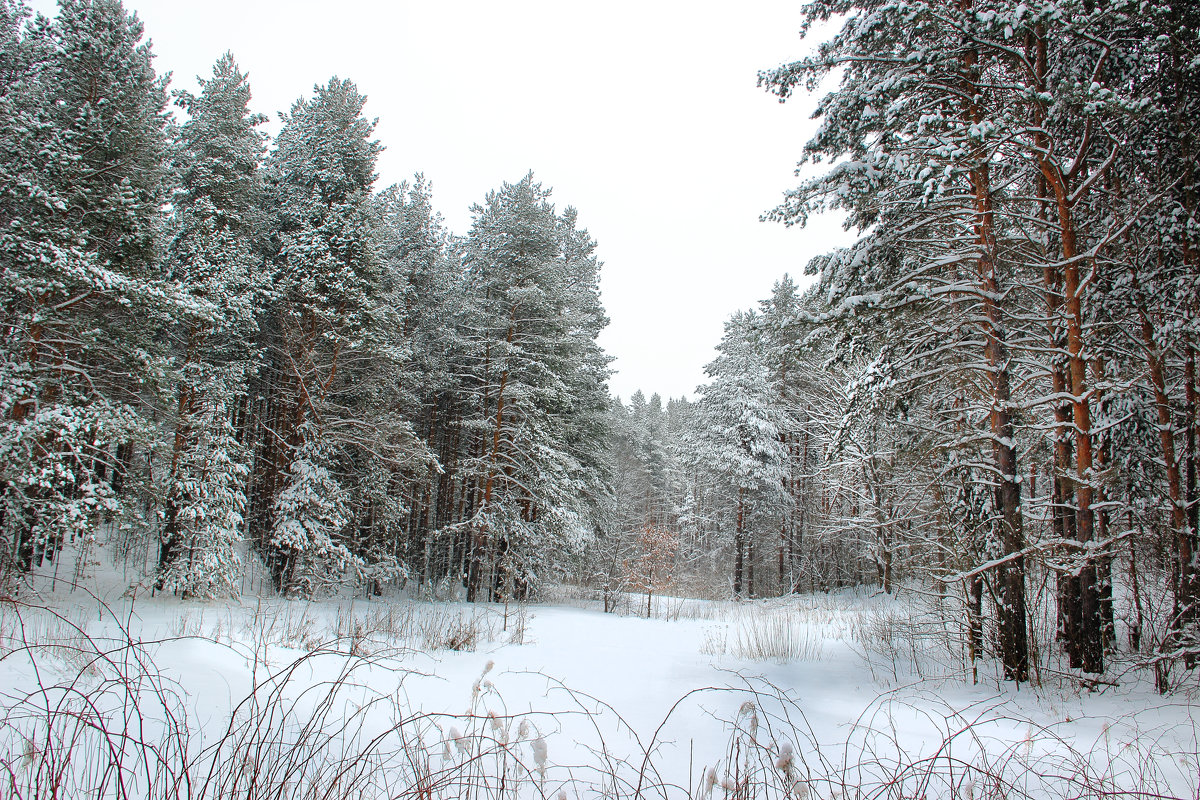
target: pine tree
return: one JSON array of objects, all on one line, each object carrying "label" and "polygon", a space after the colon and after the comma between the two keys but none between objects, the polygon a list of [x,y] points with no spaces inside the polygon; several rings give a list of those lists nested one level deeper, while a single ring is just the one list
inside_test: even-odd
[{"label": "pine tree", "polygon": [[[313,98],[297,100],[287,116],[267,165],[269,202],[273,217],[273,282],[276,294],[264,324],[270,364],[261,381],[269,404],[264,413],[271,431],[259,448],[253,508],[258,543],[265,553],[277,588],[284,593],[305,593],[321,582],[312,574],[315,564],[344,565],[345,559],[328,559],[327,548],[310,553],[301,548],[314,539],[295,535],[298,529],[320,531],[321,537],[344,537],[348,532],[333,530],[334,521],[348,522],[337,503],[326,514],[327,497],[300,497],[301,492],[321,490],[339,495],[345,491],[329,468],[337,456],[332,438],[338,419],[344,419],[345,397],[338,397],[344,370],[366,349],[377,307],[371,296],[380,283],[382,262],[379,209],[371,193],[380,143],[370,138],[375,124],[362,116],[365,99],[351,82],[332,78],[325,86],[315,86]],[[304,520],[305,509],[322,510],[320,519]]]},{"label": "pine tree", "polygon": [[5,332],[3,367],[4,538],[18,569],[28,569],[74,536],[90,535],[101,515],[119,511],[118,499],[133,466],[133,444],[151,435],[139,414],[164,370],[155,332],[179,317],[208,309],[162,278],[157,271],[158,237],[165,198],[165,89],[153,70],[149,45],[141,43],[142,25],[115,0],[63,0],[57,19],[22,30],[23,5],[5,2],[2,13],[6,87],[0,137],[5,154],[0,193],[0,256],[3,260]]},{"label": "pine tree", "polygon": [[843,85],[820,103],[825,124],[806,148],[807,159],[843,159],[830,170],[792,191],[772,216],[788,223],[803,223],[814,210],[837,206],[849,212],[851,225],[874,230],[843,257],[825,261],[831,294],[840,300],[840,314],[894,313],[907,307],[934,305],[924,336],[916,341],[898,341],[886,348],[885,376],[928,376],[918,360],[947,351],[937,340],[949,312],[974,331],[977,356],[955,367],[977,370],[987,386],[986,395],[972,401],[987,403],[997,517],[997,567],[1001,649],[1007,677],[1021,682],[1028,677],[1023,554],[1025,538],[1012,399],[1013,310],[1009,308],[1015,268],[1024,261],[1006,226],[1006,186],[1012,183],[1010,162],[1002,159],[1016,123],[1005,112],[1012,102],[1007,85],[996,81],[999,59],[979,42],[991,40],[991,17],[975,14],[969,5],[938,9],[917,3],[821,2],[808,7],[809,22],[848,13],[841,31],[813,57],[761,75],[761,81],[784,100],[797,87],[844,65]]},{"label": "pine tree", "polygon": [[368,321],[355,354],[331,386],[330,400],[336,419],[355,421],[332,434],[338,455],[338,476],[348,493],[352,517],[349,547],[363,562],[360,578],[371,592],[380,593],[385,582],[404,578],[421,568],[413,540],[413,514],[419,512],[419,496],[428,477],[439,468],[433,453],[414,427],[421,377],[413,367],[413,331],[410,316],[417,316],[415,306],[428,301],[417,295],[411,281],[416,274],[435,267],[441,257],[434,219],[425,227],[414,218],[429,208],[424,185],[405,201],[402,186],[390,188],[376,199],[377,229],[381,259],[376,282],[370,291]]},{"label": "pine tree", "polygon": [[161,559],[157,578],[160,588],[177,591],[186,597],[212,598],[237,596],[240,592],[241,558],[239,551],[246,507],[245,482],[249,471],[244,450],[238,440],[232,420],[232,399],[213,388],[206,388],[203,404],[197,404],[189,414],[189,441],[179,452],[167,493],[167,502],[175,537],[162,543],[169,556]]},{"label": "pine tree", "polygon": [[[232,434],[230,418],[256,366],[253,338],[257,325],[256,315],[266,291],[263,266],[263,187],[260,169],[265,137],[255,128],[265,120],[248,112],[250,93],[247,80],[229,53],[215,64],[211,78],[200,81],[200,96],[180,92],[178,102],[190,118],[178,128],[174,152],[180,185],[175,197],[167,264],[173,279],[213,306],[212,316],[190,319],[177,333],[175,419],[160,549],[158,586],[188,595],[230,591],[237,581],[234,573],[212,573],[214,566],[236,571],[239,561],[231,548],[241,539],[247,470]],[[210,502],[220,511],[211,514],[204,510]]]},{"label": "pine tree", "polygon": [[341,539],[350,520],[345,491],[328,469],[330,455],[316,432],[301,431],[299,447],[290,464],[288,479],[275,499],[273,509],[274,522],[269,543],[273,552],[282,554],[284,560],[278,579],[286,594],[309,597],[334,584],[346,570],[354,566],[357,560]]},{"label": "pine tree", "polygon": [[474,411],[471,392],[467,385],[475,367],[463,322],[467,319],[472,289],[464,280],[457,255],[452,252],[454,241],[433,206],[431,185],[419,174],[412,183],[391,187],[382,197],[388,267],[399,289],[395,297],[396,307],[403,309],[402,329],[406,353],[401,378],[408,390],[396,399],[404,406],[413,429],[429,448],[428,457],[418,466],[410,466],[393,492],[408,504],[401,516],[403,534],[392,536],[395,555],[404,562],[407,571],[418,576],[428,586],[445,580],[459,571],[464,537],[457,527],[460,506],[466,499],[469,481],[462,471],[462,462],[473,455],[464,452],[464,420]]},{"label": "pine tree", "polygon": [[769,393],[769,376],[761,357],[761,345],[757,330],[760,320],[755,312],[741,312],[733,316],[726,326],[726,334],[718,349],[720,354],[705,370],[712,380],[702,388],[701,411],[704,426],[697,432],[696,457],[705,461],[721,482],[733,508],[733,559],[732,582],[734,596],[757,596],[755,567],[758,559],[758,546],[764,532],[775,528],[775,514],[782,504],[787,457],[782,434],[786,427],[778,406]]},{"label": "pine tree", "polygon": [[556,568],[568,554],[577,553],[593,532],[587,520],[598,511],[597,494],[603,490],[601,449],[589,445],[604,423],[606,360],[594,340],[605,321],[598,299],[594,245],[584,231],[578,229],[572,209],[559,216],[549,200],[549,193],[529,175],[516,184],[506,184],[474,209],[475,219],[464,247],[464,267],[476,301],[469,320],[474,333],[479,421],[485,426],[474,463],[477,500],[471,526],[468,599],[492,596],[504,585],[514,585],[519,595],[528,589],[538,569]]}]

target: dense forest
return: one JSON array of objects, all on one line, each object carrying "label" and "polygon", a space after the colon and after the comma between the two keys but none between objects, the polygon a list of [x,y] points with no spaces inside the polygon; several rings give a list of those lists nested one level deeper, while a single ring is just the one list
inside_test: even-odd
[{"label": "dense forest", "polygon": [[[1023,681],[1052,648],[1083,673],[1102,674],[1114,648],[1141,654],[1163,690],[1199,653],[1200,223],[1199,219],[1200,9],[1182,0],[937,3],[818,0],[805,6],[806,24],[837,29],[806,58],[760,73],[760,86],[783,101],[832,77],[792,188],[767,219],[800,227],[822,211],[843,212],[858,241],[809,264],[802,284],[784,276],[758,308],[734,313],[696,400],[609,396],[597,248],[573,208],[558,209],[531,173],[486,195],[465,235],[445,228],[426,179],[377,187],[378,142],[354,83],[334,78],[291,106],[272,140],[249,109],[250,85],[231,55],[219,60],[196,94],[171,90],[155,72],[140,24],[117,0],[62,0],[56,19],[33,18],[20,0],[0,0],[0,263],[4,269],[0,354],[0,573],[15,588],[49,563],[68,580],[63,547],[107,548],[115,559],[143,565],[148,589],[204,599],[265,590],[306,598],[348,587],[376,596],[394,589],[480,601],[523,600],[564,582],[598,591],[608,609],[629,592],[755,597],[863,586],[922,593],[961,629],[968,659],[997,657],[1008,680]],[[247,582],[249,559],[261,563],[269,587]],[[1039,640],[1037,618],[1051,619],[1054,641]]]},{"label": "dense forest", "polygon": [[349,578],[374,591],[416,575],[425,582],[464,577],[469,599],[526,594],[535,576],[550,575],[581,548],[603,501],[607,360],[594,341],[606,321],[598,300],[596,247],[571,210],[558,211],[531,175],[486,195],[465,237],[444,230],[424,180],[377,190],[375,167],[380,148],[354,83],[334,78],[291,106],[270,148],[248,106],[250,87],[231,55],[219,60],[197,94],[173,93],[154,72],[139,22],[115,2],[65,2],[55,20],[29,20],[20,3],[4,3],[2,110],[4,314],[3,375],[3,545],[6,572],[28,572],[75,540],[90,541],[106,523],[120,553],[152,551],[156,589],[212,598],[241,592],[243,541],[267,565],[275,591],[309,597]]}]

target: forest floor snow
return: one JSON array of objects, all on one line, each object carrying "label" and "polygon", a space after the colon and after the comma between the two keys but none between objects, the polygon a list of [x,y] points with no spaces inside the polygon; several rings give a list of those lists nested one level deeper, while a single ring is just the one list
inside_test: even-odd
[{"label": "forest floor snow", "polygon": [[[0,694],[4,766],[15,785],[64,758],[53,746],[104,749],[92,739],[135,728],[162,753],[172,750],[164,741],[182,728],[174,760],[186,762],[192,796],[220,796],[253,779],[245,761],[270,758],[283,779],[315,788],[337,771],[328,765],[361,763],[353,794],[363,798],[426,782],[411,795],[458,797],[469,787],[487,785],[490,796],[551,796],[832,797],[839,794],[887,797],[1066,797],[1130,792],[1194,798],[1200,796],[1195,691],[1159,696],[1139,671],[1084,691],[1073,675],[1043,676],[1039,686],[1014,686],[990,674],[973,681],[949,633],[939,638],[912,626],[906,599],[851,593],[738,603],[658,598],[653,619],[605,613],[580,600],[522,606],[380,600],[194,602],[60,589],[29,605],[0,606]],[[124,791],[95,764],[83,769],[77,755],[75,788],[90,792],[103,780],[111,797]],[[89,713],[125,715],[79,734],[72,696],[88,697]],[[169,779],[184,767],[167,765],[141,777],[147,786]],[[64,715],[48,726],[38,710]],[[140,697],[133,725],[128,697]],[[378,775],[395,771],[386,787]]]}]

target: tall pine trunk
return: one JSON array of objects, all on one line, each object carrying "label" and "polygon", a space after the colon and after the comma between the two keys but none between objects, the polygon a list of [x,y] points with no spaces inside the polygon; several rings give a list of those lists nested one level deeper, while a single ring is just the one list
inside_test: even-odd
[{"label": "tall pine trunk", "polygon": [[[1001,561],[996,570],[997,605],[1000,655],[1006,680],[1027,681],[1029,668],[1025,595],[1024,538],[1021,504],[1021,479],[1016,450],[1016,438],[1011,406],[1010,367],[1000,281],[994,201],[988,160],[980,155],[980,162],[969,172],[974,202],[974,234],[980,253],[977,265],[984,320],[985,351],[991,390],[989,419],[993,459],[998,472],[996,495],[1000,526]],[[978,56],[974,49],[967,49],[963,65],[967,84],[965,116],[974,126],[983,123],[983,114],[975,99],[978,95]]]}]

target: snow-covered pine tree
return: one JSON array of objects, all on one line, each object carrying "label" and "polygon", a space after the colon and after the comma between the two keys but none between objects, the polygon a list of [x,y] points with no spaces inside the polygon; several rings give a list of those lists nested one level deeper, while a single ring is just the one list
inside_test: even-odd
[{"label": "snow-covered pine tree", "polygon": [[[314,88],[313,98],[297,100],[287,116],[267,165],[269,210],[273,217],[272,279],[276,293],[262,324],[268,362],[259,383],[268,405],[261,413],[271,433],[263,437],[255,461],[252,506],[253,537],[267,559],[277,590],[288,594],[308,592],[329,576],[316,576],[319,566],[344,566],[345,559],[327,557],[329,549],[305,550],[315,538],[296,535],[297,530],[318,531],[331,541],[347,535],[333,524],[348,522],[341,505],[328,496],[302,497],[311,490],[339,496],[343,490],[331,468],[338,457],[332,438],[340,423],[355,424],[344,415],[345,397],[336,396],[344,370],[366,350],[376,306],[372,295],[381,286],[381,247],[379,207],[371,193],[380,144],[371,138],[375,124],[362,116],[365,99],[351,82],[335,78]],[[322,510],[331,502],[330,511],[306,521],[304,509]]]},{"label": "snow-covered pine tree", "polygon": [[777,561],[777,580],[781,593],[798,590],[801,578],[800,564],[803,556],[805,510],[809,469],[808,463],[812,450],[812,433],[805,408],[799,401],[802,386],[807,377],[801,367],[801,343],[797,326],[797,316],[800,300],[798,287],[788,274],[773,285],[771,298],[760,303],[763,350],[777,403],[787,416],[786,426],[782,433],[788,456],[788,473],[784,480],[784,487],[790,499],[782,514]]},{"label": "snow-covered pine tree", "polygon": [[166,193],[164,161],[165,83],[155,75],[149,44],[141,43],[142,25],[115,0],[62,0],[57,18],[24,28],[25,6],[11,1],[0,6],[5,85],[0,102],[0,147],[5,151],[0,176],[0,252],[4,273],[3,432],[0,447],[3,456],[4,550],[22,570],[59,548],[66,537],[91,534],[101,514],[117,511],[121,487],[132,465],[133,443],[151,433],[137,412],[163,374],[155,332],[182,313],[202,313],[202,308],[157,273],[158,235]]},{"label": "snow-covered pine tree", "polygon": [[637,540],[649,527],[673,531],[681,563],[696,561],[702,556],[695,536],[685,542],[679,535],[679,507],[684,493],[677,442],[679,431],[670,431],[670,414],[657,393],[648,400],[640,390],[631,395],[628,407],[613,397],[602,441],[608,445],[604,473],[607,477],[607,489],[602,496],[601,524],[595,541],[588,549],[590,578],[598,582],[605,594],[606,611],[615,608],[616,597],[630,585],[633,575],[628,565],[637,563]]},{"label": "snow-covered pine tree", "polygon": [[465,273],[475,299],[470,315],[474,351],[479,439],[473,469],[476,482],[467,585],[469,599],[489,598],[509,584],[521,595],[530,587],[538,568],[555,568],[582,546],[593,530],[587,519],[599,505],[592,501],[601,483],[594,479],[600,462],[576,431],[602,426],[606,362],[594,339],[604,320],[595,287],[597,265],[587,233],[576,228],[574,212],[557,215],[546,190],[530,176],[488,194],[485,205],[474,207],[474,221],[463,250]]},{"label": "snow-covered pine tree", "polygon": [[[344,572],[356,565],[358,561],[343,542],[344,530],[350,521],[346,492],[327,467],[331,460],[327,445],[316,431],[302,430],[297,438],[301,443],[292,456],[286,481],[275,499],[273,509],[274,521],[269,544],[273,551],[283,555],[282,565],[277,578],[284,594],[311,597],[336,583]],[[306,422],[303,427],[312,427],[314,423]]]},{"label": "snow-covered pine tree", "polygon": [[330,387],[329,401],[332,418],[340,420],[330,432],[331,443],[336,447],[338,476],[347,492],[351,518],[348,546],[363,562],[359,577],[369,592],[381,593],[384,584],[420,570],[420,559],[412,540],[413,514],[419,510],[417,497],[439,467],[426,441],[414,428],[421,378],[413,364],[411,316],[416,306],[427,302],[410,283],[411,278],[436,267],[441,256],[435,217],[424,227],[416,218],[429,209],[425,186],[405,199],[406,186],[390,187],[376,198],[380,262],[375,285],[370,289],[368,323],[362,331],[362,342]]},{"label": "snow-covered pine tree", "polygon": [[[1108,423],[1103,414],[1111,399],[1104,375],[1105,348],[1099,317],[1108,279],[1098,268],[1097,257],[1122,223],[1110,207],[1095,214],[1099,183],[1121,150],[1112,122],[1137,109],[1139,101],[1125,91],[1127,75],[1112,69],[1114,52],[1132,52],[1141,45],[1129,39],[1131,19],[1141,14],[1139,3],[1120,2],[1098,6],[1080,1],[1025,7],[1002,4],[994,18],[981,22],[981,51],[990,53],[1023,88],[1014,109],[1025,119],[1019,140],[1031,173],[1028,185],[1039,201],[1034,218],[1042,229],[1031,238],[1033,261],[1041,265],[1052,356],[1049,389],[1063,400],[1056,405],[1056,454],[1062,539],[1059,582],[1060,634],[1072,666],[1091,672],[1103,671],[1106,617],[1111,618],[1107,497],[1099,476],[1105,469]],[[1021,42],[1020,50],[1005,47],[1002,37]]]},{"label": "snow-covered pine tree", "polygon": [[[637,432],[631,410],[617,398],[613,398],[609,410],[608,430],[610,499],[599,518],[595,537],[587,551],[588,560],[586,578],[601,590],[605,613],[615,610],[618,600],[628,588],[628,573],[624,566],[632,551],[631,533],[642,518],[638,500],[644,489],[646,476],[637,446]],[[644,402],[644,396],[639,390],[634,396]]]},{"label": "snow-covered pine tree", "polygon": [[633,499],[636,503],[630,532],[635,533],[649,526],[673,524],[674,509],[670,489],[670,460],[669,445],[666,434],[667,420],[661,396],[654,392],[648,400],[639,390],[631,397],[630,406],[634,451],[642,473],[637,493]]},{"label": "snow-covered pine tree", "polygon": [[[1200,24],[1200,10],[1194,4],[1168,1],[1149,7],[1115,4],[1089,26],[1111,50],[1086,94],[1077,92],[1058,111],[1079,137],[1081,117],[1102,133],[1093,135],[1095,154],[1080,172],[1103,174],[1074,212],[1083,233],[1080,247],[1100,255],[1084,281],[1095,284],[1089,355],[1101,407],[1098,474],[1098,538],[1115,542],[1103,566],[1113,563],[1113,550],[1128,552],[1131,585],[1138,570],[1163,571],[1174,596],[1171,620],[1156,657],[1156,678],[1163,691],[1171,687],[1170,665],[1176,660],[1193,661],[1200,650],[1200,499],[1197,494],[1200,387],[1196,364],[1200,322],[1200,230],[1198,215],[1200,178],[1195,157],[1200,138],[1200,46],[1188,32]],[[1141,619],[1131,627],[1130,645],[1136,648],[1143,644]],[[1159,566],[1145,554],[1170,552],[1169,563]],[[1059,37],[1049,34],[1048,55],[1057,52]],[[1122,472],[1122,480],[1107,478],[1116,468]],[[1063,75],[1060,81],[1080,73],[1078,68]],[[1157,517],[1163,524],[1146,524]]]},{"label": "snow-covered pine tree", "polygon": [[453,241],[439,214],[433,208],[431,184],[419,174],[412,183],[392,187],[383,194],[387,268],[404,289],[398,305],[403,309],[403,335],[407,355],[402,368],[409,396],[405,414],[436,460],[426,460],[421,466],[407,469],[394,490],[408,507],[402,521],[402,534],[391,537],[394,555],[427,586],[460,575],[465,536],[456,525],[469,485],[460,468],[462,460],[475,454],[466,452],[463,421],[476,410],[467,382],[475,367],[464,327],[471,301],[471,287],[464,281],[459,260],[452,251]]},{"label": "snow-covered pine tree", "polygon": [[175,331],[175,419],[165,497],[157,585],[187,596],[231,592],[237,584],[239,560],[233,548],[242,536],[246,470],[243,451],[232,434],[230,416],[246,392],[247,380],[258,365],[253,346],[257,312],[265,295],[263,186],[260,168],[266,137],[256,129],[265,119],[248,111],[250,92],[246,76],[228,52],[215,64],[210,78],[200,80],[201,94],[179,93],[178,102],[189,118],[177,128],[173,152],[179,183],[174,199],[166,264],[171,278],[212,305],[212,315],[187,319]]},{"label": "snow-covered pine tree", "polygon": [[[1023,559],[1036,553],[1058,579],[1059,637],[1071,668],[1102,672],[1106,648],[1114,645],[1113,563],[1126,550],[1133,593],[1139,570],[1162,571],[1175,596],[1172,632],[1164,636],[1160,664],[1196,653],[1192,629],[1197,611],[1197,505],[1196,244],[1197,45],[1179,32],[1194,28],[1194,3],[980,0],[949,5],[833,0],[807,6],[808,24],[840,18],[842,29],[811,58],[762,74],[762,82],[781,97],[842,67],[844,84],[821,103],[824,124],[806,150],[806,164],[830,161],[829,173],[807,179],[772,216],[798,224],[818,209],[840,207],[866,235],[856,246],[818,261],[823,299],[811,308],[812,328],[838,332],[838,346],[869,373],[849,386],[848,400],[885,411],[898,454],[932,447],[931,472],[905,457],[890,468],[930,477],[933,519],[964,519],[957,551],[939,536],[910,537],[911,554],[966,552],[979,563],[961,570],[975,653],[980,643],[981,574],[997,586],[998,642],[1007,676],[1024,675]],[[1169,563],[1146,557],[1147,552],[1168,552]],[[935,558],[937,569],[954,569],[951,559]],[[1041,475],[1049,477],[1048,491],[1037,492]],[[844,431],[865,430],[849,419]],[[931,424],[937,438],[918,433]]]},{"label": "snow-covered pine tree", "polygon": [[771,395],[770,375],[762,359],[759,326],[761,321],[756,312],[738,312],[727,322],[718,357],[705,368],[711,382],[701,387],[700,413],[703,426],[696,432],[694,458],[703,462],[717,478],[734,516],[725,529],[732,528],[732,588],[735,596],[757,596],[755,568],[760,557],[759,544],[768,531],[777,530],[779,512],[786,499],[784,488],[788,458],[783,435],[786,427],[778,404]]},{"label": "snow-covered pine tree", "polygon": [[[66,129],[75,158],[59,178],[73,216],[100,264],[112,272],[104,277],[116,291],[93,292],[77,306],[80,312],[89,315],[87,339],[107,352],[88,376],[105,395],[147,413],[165,373],[160,331],[183,313],[203,312],[203,305],[192,302],[176,284],[163,284],[160,266],[163,213],[170,186],[166,167],[167,77],[156,76],[149,42],[142,42],[143,24],[117,0],[62,0],[53,25],[57,56],[50,88],[60,127]],[[139,456],[137,439],[129,437],[115,448],[114,488],[130,487],[148,473],[149,452]]]},{"label": "snow-covered pine tree", "polygon": [[559,421],[564,447],[570,453],[573,466],[570,491],[580,504],[580,519],[583,527],[593,531],[598,529],[598,520],[604,518],[611,503],[613,465],[608,450],[611,397],[607,385],[612,359],[597,342],[609,320],[601,301],[599,284],[601,265],[597,255],[597,243],[584,228],[579,227],[577,209],[568,206],[559,217],[559,235],[561,239],[566,280],[564,305],[561,313],[565,321],[565,335],[561,344],[565,402],[560,402],[550,413]]},{"label": "snow-covered pine tree", "polygon": [[173,525],[174,537],[162,543],[169,556],[160,560],[157,582],[162,589],[179,592],[184,597],[214,598],[238,596],[242,571],[240,549],[246,504],[245,482],[249,471],[246,457],[233,424],[233,405],[239,399],[229,395],[224,383],[213,385],[200,385],[204,397],[188,411],[187,443],[178,452],[167,491],[168,521]]},{"label": "snow-covered pine tree", "polygon": [[876,320],[910,307],[922,308],[911,319],[925,324],[890,342],[879,363],[882,380],[940,381],[929,361],[954,352],[940,337],[945,329],[970,331],[961,357],[951,357],[944,367],[978,373],[981,393],[970,401],[986,407],[996,501],[994,565],[1002,660],[1009,679],[1026,680],[1028,671],[1023,553],[1025,544],[1013,403],[1014,288],[1022,282],[1013,272],[1025,261],[1014,223],[1029,211],[1012,207],[1008,197],[1020,168],[1007,158],[1017,123],[1007,111],[1015,101],[1011,85],[1000,79],[1004,60],[980,43],[990,41],[992,15],[977,13],[970,3],[934,7],[923,3],[832,0],[807,6],[808,25],[844,15],[843,27],[811,57],[762,74],[759,80],[784,101],[798,86],[811,85],[835,69],[843,69],[841,87],[822,99],[818,112],[825,122],[805,149],[805,162],[832,161],[832,169],[800,184],[770,216],[790,224],[803,224],[814,211],[837,207],[849,213],[850,224],[870,233],[849,251],[821,263],[835,313],[846,319],[871,312]]}]

